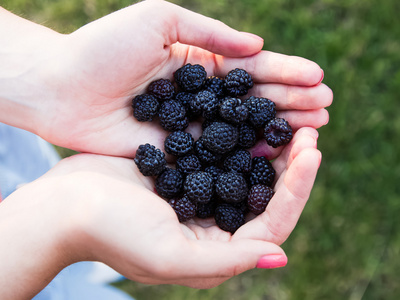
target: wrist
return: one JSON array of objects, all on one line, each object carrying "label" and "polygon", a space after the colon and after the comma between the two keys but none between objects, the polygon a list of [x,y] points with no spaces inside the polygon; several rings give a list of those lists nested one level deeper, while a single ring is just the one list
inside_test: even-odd
[{"label": "wrist", "polygon": [[58,196],[64,194],[58,188],[58,182],[40,179],[20,188],[4,200],[0,205],[0,262],[0,299],[30,299],[43,288],[65,267],[74,262],[69,254],[68,243],[65,242],[65,238],[68,234],[67,228],[69,213],[64,205],[65,201]]},{"label": "wrist", "polygon": [[52,75],[46,75],[44,70],[49,70],[49,63],[52,50],[60,42],[58,42],[63,35],[42,26],[16,16],[0,8],[0,43],[3,45],[0,53],[0,64],[2,67],[0,71],[0,122],[4,123],[36,133],[40,127],[43,119],[41,111],[41,106],[45,100],[49,95],[49,86],[45,79]]}]

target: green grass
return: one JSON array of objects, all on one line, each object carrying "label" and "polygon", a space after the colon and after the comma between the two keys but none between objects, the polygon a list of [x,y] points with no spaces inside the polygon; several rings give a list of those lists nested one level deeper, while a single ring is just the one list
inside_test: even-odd
[{"label": "green grass", "polygon": [[[265,49],[292,55],[303,56],[319,63],[326,73],[324,81],[334,91],[334,104],[329,108],[330,124],[320,129],[319,147],[323,155],[323,162],[310,200],[294,232],[283,246],[289,258],[288,267],[277,270],[253,270],[232,279],[216,288],[208,290],[197,290],[176,286],[148,286],[127,281],[117,284],[140,300],[151,299],[220,299],[277,300],[286,299],[347,299],[356,300],[397,299],[400,294],[398,279],[400,267],[400,200],[400,186],[398,182],[400,175],[400,117],[400,22],[397,15],[400,10],[400,3],[396,0],[262,0],[200,0],[194,1],[178,0],[173,2],[196,11],[221,20],[239,30],[256,33],[265,39]],[[24,16],[63,32],[69,32],[90,21],[121,7],[128,5],[130,1],[104,0],[35,0],[5,0],[2,5]]]}]

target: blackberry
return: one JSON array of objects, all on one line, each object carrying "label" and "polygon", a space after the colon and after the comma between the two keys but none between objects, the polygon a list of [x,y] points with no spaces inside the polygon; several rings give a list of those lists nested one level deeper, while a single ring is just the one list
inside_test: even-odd
[{"label": "blackberry", "polygon": [[167,136],[164,142],[164,147],[166,152],[173,155],[178,156],[182,156],[187,154],[192,151],[194,142],[194,140],[191,134],[183,131],[174,131]]},{"label": "blackberry", "polygon": [[247,198],[248,189],[246,181],[243,175],[239,173],[233,172],[227,172],[220,175],[217,180],[215,187],[216,192],[219,197],[223,202],[232,203],[237,203],[242,201]]},{"label": "blackberry", "polygon": [[249,89],[253,87],[253,81],[251,75],[244,70],[242,69],[237,68],[233,70],[232,70],[226,75],[225,80],[225,89],[228,94],[234,97],[246,95]]},{"label": "blackberry", "polygon": [[215,210],[215,216],[214,216],[216,223],[220,229],[230,232],[233,234],[237,229],[245,223],[245,220],[243,212],[241,210],[234,207],[228,204],[220,204]]},{"label": "blackberry", "polygon": [[180,171],[182,174],[187,175],[197,171],[200,171],[202,166],[200,161],[198,157],[194,154],[189,154],[178,158],[176,162],[176,169]]},{"label": "blackberry", "polygon": [[218,162],[221,158],[221,154],[211,152],[211,151],[206,148],[204,141],[202,137],[201,137],[195,142],[194,147],[194,151],[202,163],[206,165],[212,164]]},{"label": "blackberry", "polygon": [[210,91],[206,90],[202,90],[196,94],[194,98],[190,103],[190,111],[194,113],[195,114],[202,114],[203,117],[210,119],[214,118],[217,115],[219,103],[220,101],[214,93]]},{"label": "blackberry", "polygon": [[248,115],[248,109],[242,102],[239,98],[233,98],[229,97],[227,98],[221,102],[219,109],[220,116],[225,120],[232,123],[237,124],[242,123],[247,119]]},{"label": "blackberry", "polygon": [[133,114],[136,119],[141,122],[150,121],[152,121],[153,117],[157,114],[158,111],[160,106],[158,101],[154,96],[147,94],[142,94],[134,97],[132,101]]},{"label": "blackberry", "polygon": [[140,145],[137,150],[134,161],[141,173],[145,176],[156,176],[160,174],[164,170],[166,166],[166,162],[165,155],[162,151],[154,146],[147,143],[148,144]]},{"label": "blackberry", "polygon": [[218,167],[214,165],[212,165],[205,168],[204,171],[208,173],[212,176],[213,180],[213,181],[215,184],[218,178],[224,171]]},{"label": "blackberry", "polygon": [[246,173],[251,171],[251,166],[252,160],[250,152],[246,150],[243,149],[239,149],[229,154],[225,159],[223,163],[223,167],[225,171],[233,171],[242,173]]},{"label": "blackberry", "polygon": [[181,197],[183,198],[173,199],[169,200],[168,202],[174,210],[178,218],[179,222],[184,222],[189,220],[196,216],[196,204],[191,201],[185,196]]},{"label": "blackberry", "polygon": [[221,98],[223,97],[225,92],[224,90],[225,80],[222,78],[214,76],[211,76],[207,78],[205,82],[204,89],[213,92],[217,97]]},{"label": "blackberry", "polygon": [[176,197],[180,195],[183,189],[183,175],[177,170],[171,168],[167,168],[156,178],[155,187],[157,192],[160,196],[164,198],[169,199]]},{"label": "blackberry", "polygon": [[226,153],[232,150],[236,146],[238,139],[238,132],[237,128],[229,124],[222,122],[214,122],[206,128],[203,132],[203,138],[205,146],[211,151],[215,153],[222,153],[220,154]]},{"label": "blackberry", "polygon": [[186,178],[184,185],[184,191],[186,196],[192,201],[196,203],[206,203],[210,201],[213,194],[214,188],[213,181],[211,175],[203,171],[200,171],[189,174]]},{"label": "blackberry", "polygon": [[214,216],[215,210],[217,205],[217,201],[216,200],[212,198],[209,202],[205,203],[199,203],[197,204],[196,215],[199,218],[204,219],[209,218]]},{"label": "blackberry", "polygon": [[281,118],[274,118],[265,126],[264,131],[264,137],[266,140],[268,145],[272,146],[272,147],[276,148],[280,146],[288,144],[291,140],[293,136],[292,129],[290,125],[285,119]]},{"label": "blackberry", "polygon": [[173,100],[167,100],[162,103],[159,111],[160,125],[167,131],[174,131],[183,130],[187,128],[189,124],[188,120],[186,116],[186,111],[182,104],[177,101]]},{"label": "blackberry", "polygon": [[274,192],[272,188],[264,185],[258,184],[253,186],[252,186],[249,192],[247,202],[247,206],[250,212],[255,213],[253,214],[258,215],[264,212],[269,202],[273,196]]},{"label": "blackberry", "polygon": [[246,123],[243,123],[238,126],[239,137],[238,140],[238,146],[244,148],[244,149],[248,149],[252,147],[256,144],[257,139],[256,138],[256,131],[254,127]]},{"label": "blackberry", "polygon": [[196,92],[200,90],[204,84],[207,77],[207,74],[203,66],[197,64],[193,65],[191,64],[187,64],[177,70],[174,74],[174,79],[178,86],[182,91],[191,92]]},{"label": "blackberry", "polygon": [[248,121],[256,128],[261,128],[267,123],[274,118],[276,114],[275,103],[272,101],[266,98],[252,96],[245,100],[245,104],[249,111]]},{"label": "blackberry", "polygon": [[268,160],[264,157],[254,157],[252,160],[252,169],[250,173],[249,180],[250,185],[252,186],[257,184],[268,185],[266,186],[271,186],[275,178],[276,172],[269,160]]},{"label": "blackberry", "polygon": [[175,92],[175,88],[171,81],[167,79],[159,79],[150,83],[147,90],[149,94],[153,95],[154,96],[158,99],[162,101],[169,100],[173,98]]}]

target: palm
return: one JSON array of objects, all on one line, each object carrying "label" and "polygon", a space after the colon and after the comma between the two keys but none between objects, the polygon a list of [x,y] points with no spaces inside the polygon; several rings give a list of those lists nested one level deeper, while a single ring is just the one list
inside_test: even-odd
[{"label": "palm", "polygon": [[[66,62],[58,73],[51,80],[56,81],[58,95],[62,97],[62,101],[49,101],[45,114],[52,116],[51,123],[40,134],[46,139],[53,143],[80,151],[121,156],[133,157],[138,145],[148,142],[161,147],[166,133],[153,123],[139,123],[132,116],[131,100],[134,96],[144,92],[151,81],[160,78],[171,78],[175,70],[188,62],[203,64],[209,75],[223,75],[233,68],[240,67],[247,69],[253,76],[257,84],[253,92],[266,97],[271,96],[281,110],[285,110],[287,117],[295,129],[305,126],[318,127],[326,123],[327,114],[321,109],[330,104],[331,96],[329,89],[322,85],[315,88],[305,88],[317,84],[322,72],[317,65],[304,59],[283,56],[267,52],[261,52],[254,56],[261,48],[262,44],[220,24],[185,10],[175,12],[178,8],[166,2],[145,1],[105,17],[87,25],[68,36],[61,37],[60,56],[55,56],[57,60]],[[153,16],[150,26],[142,26],[145,21]],[[161,6],[175,16],[168,18]],[[296,109],[304,110],[302,114],[296,113]],[[172,22],[173,18],[182,18],[177,22]],[[296,100],[286,98],[292,94]],[[300,103],[304,99],[308,99],[307,103]]]}]

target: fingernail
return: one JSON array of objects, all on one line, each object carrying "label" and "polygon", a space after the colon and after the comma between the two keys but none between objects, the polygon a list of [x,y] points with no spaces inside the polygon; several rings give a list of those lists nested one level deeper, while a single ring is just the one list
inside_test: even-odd
[{"label": "fingernail", "polygon": [[262,256],[257,263],[256,267],[258,268],[267,269],[277,268],[286,266],[287,262],[287,258],[285,255],[279,254],[273,254],[275,255],[270,255]]},{"label": "fingernail", "polygon": [[323,81],[324,77],[324,72],[321,68],[321,72],[322,74],[320,80],[317,84],[317,85],[321,83]]},{"label": "fingernail", "polygon": [[245,34],[258,40],[263,42],[265,40],[259,36],[252,33],[247,32],[243,32],[243,30],[241,33]]}]

